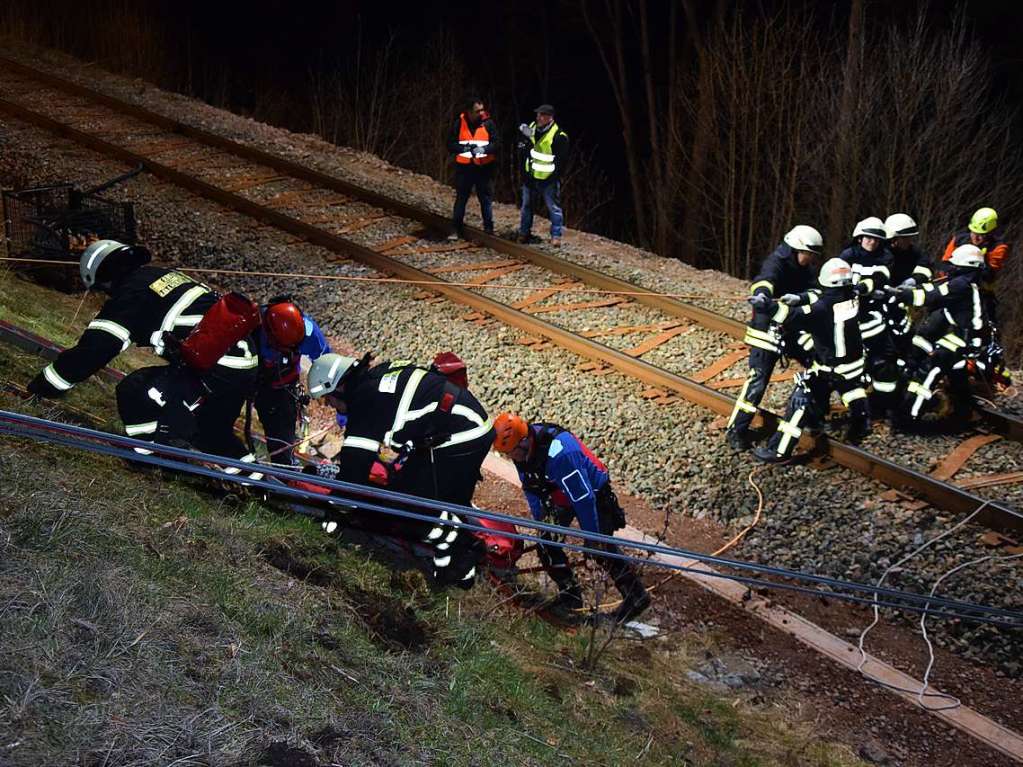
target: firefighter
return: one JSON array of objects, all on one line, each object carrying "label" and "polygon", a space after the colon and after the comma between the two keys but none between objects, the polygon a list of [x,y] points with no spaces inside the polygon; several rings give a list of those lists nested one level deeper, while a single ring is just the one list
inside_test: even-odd
[{"label": "firefighter", "polygon": [[289,295],[273,297],[261,311],[261,324],[256,334],[260,364],[254,405],[264,430],[270,460],[277,463],[294,464],[293,448],[296,438],[296,423],[301,402],[309,400],[299,390],[299,375],[301,356],[314,360],[331,351],[329,344],[313,318],[303,312]]},{"label": "firefighter", "polygon": [[[127,245],[111,240],[99,240],[90,245],[80,257],[80,275],[87,289],[99,288],[110,296],[74,346],[64,351],[29,384],[29,392],[44,397],[59,397],[97,372],[133,343],[171,360],[172,364],[141,368],[126,376],[116,387],[117,407],[127,435],[142,440],[188,447],[249,462],[256,460],[232,431],[236,420],[255,383],[258,362],[252,337],[224,343],[225,352],[207,372],[198,371],[182,362],[179,353],[182,343],[202,321],[207,331],[234,332],[232,327],[216,328],[222,303],[217,293],[183,273],[166,268],[148,265],[152,257],[145,247]],[[224,472],[238,475],[239,470],[228,466]]]},{"label": "firefighter", "polygon": [[[785,235],[782,242],[764,261],[750,288],[749,302],[752,307],[752,318],[746,330],[745,343],[750,346],[748,375],[730,416],[726,438],[729,446],[738,451],[750,449],[752,443],[749,428],[768,385],[774,367],[782,355],[804,361],[810,353],[810,339],[807,333],[778,333],[777,328],[789,310],[785,302],[799,300],[796,295],[805,293],[809,302],[815,298],[815,293],[806,291],[813,287],[815,266],[823,250],[821,234],[811,226],[797,225]],[[784,297],[784,303],[774,301],[778,297]]]},{"label": "firefighter", "polygon": [[[375,484],[391,490],[469,507],[483,462],[494,439],[493,425],[484,409],[467,388],[464,373],[457,384],[435,367],[420,367],[405,361],[369,365],[368,355],[361,360],[328,353],[315,360],[307,377],[310,397],[323,400],[348,417],[337,473],[338,480],[362,484]],[[482,554],[477,540],[470,532],[440,524],[454,516],[442,510],[435,525],[419,522],[403,523],[405,532],[434,546],[434,577],[442,584],[471,588],[475,577],[475,566]],[[380,520],[381,530],[390,520]]]},{"label": "firefighter", "polygon": [[[1010,254],[1010,246],[1002,238],[997,214],[994,209],[986,207],[975,211],[966,229],[956,232],[946,246],[943,256],[943,264],[949,262],[956,247],[969,243],[979,248],[986,259],[979,282],[981,297],[985,304],[986,320],[990,329],[990,341],[983,355],[987,362],[984,374],[986,380],[996,390],[1003,389],[1011,385],[1011,377],[1005,366],[998,325],[998,303],[995,288],[998,276],[1005,266]],[[931,335],[929,340],[935,341],[942,328],[941,318],[935,318],[938,334]]]},{"label": "firefighter", "polygon": [[947,262],[948,279],[940,284],[926,283],[916,288],[904,287],[889,290],[900,302],[934,310],[944,321],[944,332],[935,343],[919,335],[913,338],[913,345],[926,355],[912,368],[903,405],[903,414],[915,422],[920,418],[942,375],[948,379],[954,417],[964,420],[970,416],[971,400],[968,378],[968,367],[970,360],[980,365],[988,364],[981,358],[988,340],[989,330],[980,285],[984,275],[985,255],[978,246],[968,243],[956,247]]},{"label": "firefighter", "polygon": [[[607,468],[577,437],[563,427],[549,423],[528,424],[520,416],[502,412],[495,421],[495,449],[514,460],[533,519],[567,527],[574,517],[583,531],[608,535],[625,526],[625,515],[611,486]],[[623,599],[615,614],[616,623],[629,622],[649,607],[650,598],[633,565],[621,559],[600,557],[600,564],[612,578]],[[565,551],[562,547],[539,545],[538,552],[542,565],[559,589],[558,604],[569,609],[580,609],[583,605],[580,587],[569,567]],[[613,544],[590,544],[617,555],[621,550]],[[554,541],[554,535],[544,532],[542,538]]]},{"label": "firefighter", "polygon": [[865,360],[859,327],[856,292],[853,286],[854,274],[849,262],[833,257],[822,266],[818,281],[823,290],[816,303],[801,306],[790,314],[785,323],[793,329],[803,328],[813,337],[813,361],[808,372],[798,377],[784,416],[770,442],[754,451],[756,459],[770,463],[784,461],[792,454],[805,428],[817,428],[827,415],[832,392],[839,393],[852,418],[845,438],[855,444],[869,432],[869,419],[864,381]]},{"label": "firefighter", "polygon": [[[891,267],[891,285],[899,287],[912,288],[932,280],[933,274],[930,260],[917,244],[919,229],[914,219],[905,213],[896,213],[888,216],[884,223],[889,247],[893,257]],[[912,321],[909,309],[895,300],[890,300],[884,304],[886,321],[899,355],[900,360],[904,362],[909,353],[912,334]]]},{"label": "firefighter", "polygon": [[838,256],[852,267],[856,292],[859,296],[859,325],[866,356],[866,368],[873,385],[873,405],[878,414],[893,413],[897,407],[902,368],[904,364],[887,320],[885,286],[891,284],[893,256],[886,244],[888,234],[883,222],[878,217],[869,217],[858,222],[852,233],[853,242]]},{"label": "firefighter", "polygon": [[479,97],[471,97],[467,102],[465,109],[454,123],[447,138],[447,147],[455,162],[455,179],[456,195],[452,218],[453,233],[448,238],[455,241],[463,236],[463,224],[466,206],[470,194],[474,188],[480,203],[484,232],[493,233],[494,227],[492,209],[493,183],[496,155],[500,145],[500,133]]}]

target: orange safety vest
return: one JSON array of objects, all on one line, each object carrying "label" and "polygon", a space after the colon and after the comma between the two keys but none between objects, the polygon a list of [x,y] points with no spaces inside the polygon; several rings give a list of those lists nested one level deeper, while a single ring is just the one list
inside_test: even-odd
[{"label": "orange safety vest", "polygon": [[[485,126],[485,121],[481,120],[480,124],[473,132],[470,128],[463,112],[460,116],[460,127],[458,140],[462,147],[463,151],[456,155],[456,162],[465,165],[473,164],[478,165],[484,165],[494,161],[495,157],[484,152],[483,148],[490,143],[489,133]],[[474,145],[478,148],[474,157],[469,147]]]},{"label": "orange safety vest", "polygon": [[[996,274],[1000,272],[1009,254],[1009,245],[995,234],[986,245],[980,248],[984,255],[988,267]],[[970,230],[962,230],[954,235],[947,244],[942,260],[949,261],[952,253],[956,247],[970,242]]]}]

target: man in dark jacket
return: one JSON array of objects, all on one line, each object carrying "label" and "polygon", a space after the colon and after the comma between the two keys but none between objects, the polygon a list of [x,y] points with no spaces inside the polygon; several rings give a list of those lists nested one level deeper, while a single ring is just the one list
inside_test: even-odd
[{"label": "man in dark jacket", "polygon": [[[933,274],[930,260],[917,244],[919,229],[914,219],[903,213],[895,213],[887,217],[884,223],[889,247],[893,257],[890,267],[892,286],[910,288],[931,281]],[[901,358],[905,359],[908,354],[912,335],[912,322],[910,314],[906,307],[893,300],[889,300],[884,306],[886,322]]]},{"label": "man in dark jacket", "polygon": [[466,206],[469,196],[474,188],[480,203],[483,227],[486,232],[492,233],[494,228],[492,209],[493,182],[496,154],[501,144],[497,128],[487,112],[481,99],[475,96],[467,100],[466,108],[453,123],[447,141],[447,147],[455,162],[455,178],[456,196],[452,219],[453,232],[448,239],[457,239],[463,236],[463,224]]},{"label": "man in dark jacket", "polygon": [[819,282],[823,290],[815,302],[795,308],[785,321],[786,327],[805,329],[813,338],[813,361],[808,373],[798,378],[784,416],[768,445],[757,448],[754,452],[756,459],[770,463],[784,461],[792,454],[805,428],[819,426],[828,413],[830,396],[834,392],[839,393],[852,418],[846,438],[853,442],[859,441],[869,430],[869,419],[863,378],[865,366],[864,349],[860,336],[857,301],[853,287],[853,273],[849,264],[841,259],[831,259],[821,267]]},{"label": "man in dark jacket", "polygon": [[[322,398],[339,412],[348,414],[337,479],[358,484],[374,484],[390,490],[469,507],[483,462],[494,439],[493,425],[485,410],[467,388],[454,383],[434,367],[420,367],[404,361],[369,366],[367,357],[361,360],[328,353],[315,360],[308,375],[309,394],[315,399]],[[434,577],[441,583],[470,589],[474,581],[476,564],[481,553],[477,539],[467,531],[441,524],[450,518],[448,512],[441,511],[435,524],[402,520],[402,532],[434,546]],[[384,530],[393,520],[379,520]]]},{"label": "man in dark jacket", "polygon": [[524,160],[525,180],[522,192],[522,204],[520,218],[519,242],[530,242],[535,198],[543,198],[551,220],[550,238],[551,246],[560,246],[563,229],[563,213],[560,200],[561,181],[568,158],[569,146],[568,136],[554,120],[554,107],[545,103],[535,109],[535,121],[529,125],[523,124],[518,127],[522,137],[517,145]]},{"label": "man in dark jacket", "polygon": [[[806,359],[811,348],[808,334],[789,332],[781,334],[778,330],[789,311],[788,301],[800,302],[799,296],[813,287],[815,265],[824,246],[819,231],[810,226],[798,225],[786,234],[782,243],[766,258],[750,288],[749,302],[752,307],[752,317],[746,331],[745,342],[750,347],[748,375],[731,414],[726,435],[727,442],[734,450],[747,450],[751,445],[749,427],[763,398],[773,370],[782,355],[801,360]],[[810,301],[816,296],[812,292],[807,294]]]},{"label": "man in dark jacket", "polygon": [[[218,303],[218,294],[179,271],[147,265],[152,257],[145,247],[127,245],[111,240],[97,240],[82,253],[80,269],[84,285],[104,291],[110,296],[74,346],[64,351],[29,384],[29,391],[41,397],[59,397],[97,372],[133,343],[172,360],[173,364],[148,367],[134,371],[116,386],[118,410],[128,436],[159,443],[195,447],[203,451],[245,461],[255,461],[232,430],[245,400],[253,392],[258,362],[252,337],[237,342],[209,371],[200,374],[174,358],[175,349]],[[240,471],[230,466],[223,471],[234,475]]]}]

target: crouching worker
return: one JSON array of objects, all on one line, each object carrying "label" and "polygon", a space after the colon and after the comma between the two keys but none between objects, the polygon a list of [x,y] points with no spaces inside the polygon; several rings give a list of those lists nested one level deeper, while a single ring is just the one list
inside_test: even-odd
[{"label": "crouching worker", "polygon": [[260,365],[254,404],[265,434],[267,450],[273,463],[295,464],[293,449],[296,439],[296,425],[301,404],[309,401],[300,390],[299,375],[301,356],[308,356],[312,361],[331,351],[326,338],[312,317],[303,313],[289,295],[273,297],[261,311],[262,322],[257,334]]},{"label": "crouching worker", "polygon": [[813,338],[813,360],[808,373],[799,375],[784,416],[768,445],[755,449],[754,454],[759,461],[771,463],[783,461],[791,456],[805,428],[819,426],[827,415],[832,392],[838,392],[852,419],[846,437],[851,442],[858,442],[869,430],[867,400],[863,377],[865,368],[864,351],[858,321],[858,304],[853,283],[853,271],[848,262],[834,257],[822,266],[818,280],[823,291],[813,304],[800,306],[786,319],[786,325],[807,330]]},{"label": "crouching worker", "polygon": [[948,380],[954,418],[965,423],[972,411],[972,398],[969,386],[968,365],[971,360],[978,366],[985,365],[983,357],[990,331],[980,287],[985,262],[982,250],[973,244],[963,244],[953,250],[947,265],[949,279],[941,284],[926,283],[917,288],[903,287],[889,291],[899,302],[932,309],[933,314],[928,319],[937,340],[933,343],[922,335],[915,335],[912,342],[918,357],[911,366],[910,378],[903,404],[903,415],[915,421],[920,418],[927,402],[932,398],[936,385],[944,374]]},{"label": "crouching worker", "polygon": [[[576,437],[563,427],[546,423],[529,424],[517,415],[502,412],[495,421],[495,449],[511,458],[517,468],[527,502],[534,519],[568,527],[574,517],[584,531],[608,535],[625,526],[624,513],[612,488],[606,466]],[[615,614],[616,623],[628,622],[643,612],[650,605],[650,598],[632,563],[617,558],[601,557],[599,562],[612,578],[623,599]],[[565,550],[561,547],[539,545],[538,552],[542,565],[559,589],[558,604],[564,608],[577,609],[584,607],[580,587],[569,566]],[[613,544],[588,544],[615,554],[621,551]],[[554,535],[544,532],[540,537],[554,541]]]},{"label": "crouching worker", "polygon": [[[309,395],[321,399],[348,416],[337,476],[339,481],[380,486],[386,489],[463,506],[470,506],[483,461],[495,439],[492,423],[484,409],[467,388],[464,372],[445,375],[436,366],[422,367],[403,361],[369,365],[368,355],[361,360],[330,353],[315,360],[308,375]],[[440,584],[471,588],[482,549],[478,539],[468,531],[441,523],[458,517],[441,510],[436,524],[402,520],[403,534],[433,545],[434,577]],[[381,531],[394,524],[392,519],[378,519]]]},{"label": "crouching worker", "polygon": [[[234,433],[235,421],[255,386],[257,358],[251,333],[259,323],[258,306],[236,293],[221,297],[205,285],[180,272],[147,264],[152,259],[147,248],[101,239],[91,244],[81,255],[80,271],[84,286],[105,292],[110,296],[74,346],[64,351],[28,385],[29,392],[42,397],[61,397],[80,382],[85,381],[133,344],[150,348],[172,364],[141,368],[128,375],[115,387],[118,410],[128,436],[162,444],[189,447],[247,462],[256,460]],[[237,474],[241,471],[227,466],[224,473]],[[258,480],[262,474],[249,475]]]}]

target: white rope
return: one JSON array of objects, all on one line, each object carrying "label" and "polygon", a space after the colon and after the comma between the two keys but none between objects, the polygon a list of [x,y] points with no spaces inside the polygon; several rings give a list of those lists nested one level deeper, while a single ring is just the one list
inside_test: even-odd
[{"label": "white rope", "polygon": [[[880,613],[875,592],[873,608],[873,621],[861,632],[858,643],[858,648],[861,657],[856,670],[863,676],[881,686],[899,692],[916,695],[920,706],[929,711],[942,711],[961,707],[961,701],[955,696],[944,693],[927,693],[929,675],[935,661],[933,646],[924,628],[923,637],[928,649],[929,660],[922,687],[918,690],[905,688],[880,681],[863,672],[868,659],[864,646],[866,635],[879,623]],[[910,553],[888,567],[874,586],[880,587],[891,572],[926,549],[972,521],[991,501],[984,501],[980,506],[951,528],[927,541]],[[936,707],[929,706],[924,703],[924,697],[939,698],[950,702],[950,704]],[[935,583],[928,596],[934,596],[936,588],[944,578],[967,565],[960,565],[941,576]],[[923,628],[923,618],[920,623]]]}]

